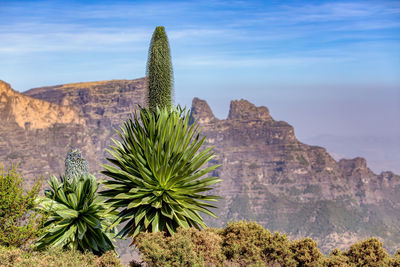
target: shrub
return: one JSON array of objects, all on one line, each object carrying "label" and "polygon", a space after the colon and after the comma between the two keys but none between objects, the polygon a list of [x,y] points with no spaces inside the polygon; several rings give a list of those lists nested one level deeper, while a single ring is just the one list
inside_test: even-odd
[{"label": "shrub", "polygon": [[400,267],[400,249],[398,250],[394,253],[393,259],[392,257],[389,262],[389,266],[398,267]]},{"label": "shrub", "polygon": [[99,267],[121,267],[123,266],[119,259],[114,251],[108,251],[99,257],[96,257],[96,266]]},{"label": "shrub", "polygon": [[10,267],[39,267],[43,266],[52,267],[77,266],[86,267],[112,267],[110,266],[122,267],[121,263],[113,252],[108,252],[99,258],[93,254],[88,252],[84,253],[74,250],[65,250],[58,248],[46,250],[39,252],[29,252],[15,248],[8,248],[0,246],[0,265]]},{"label": "shrub", "polygon": [[224,261],[225,257],[222,252],[222,238],[212,229],[205,229],[201,231],[193,228],[181,228],[179,232],[181,236],[190,238],[191,242],[194,246],[194,251],[197,253],[195,254],[203,257],[205,262],[207,263],[220,264]]},{"label": "shrub", "polygon": [[293,266],[294,262],[292,258],[292,253],[289,248],[290,243],[286,236],[276,233],[273,235],[267,230],[255,222],[239,221],[241,222],[228,223],[228,224],[221,234],[223,239],[223,251],[228,260],[244,265],[253,264],[278,263],[287,266]]},{"label": "shrub", "polygon": [[348,258],[350,263],[356,266],[387,266],[390,258],[388,254],[383,247],[383,243],[375,238],[370,238],[365,240],[358,242],[350,246],[349,250],[345,253]]},{"label": "shrub", "polygon": [[112,179],[104,182],[104,187],[109,190],[101,191],[102,195],[110,199],[106,200],[115,208],[123,208],[119,213],[119,219],[115,224],[128,221],[118,235],[134,237],[141,232],[145,231],[152,232],[165,231],[169,234],[173,234],[179,226],[186,228],[191,227],[206,227],[199,212],[216,217],[208,208],[217,208],[204,201],[216,201],[218,197],[202,193],[212,189],[210,186],[220,181],[217,177],[199,178],[216,169],[219,165],[210,166],[206,168],[199,169],[213,158],[212,147],[199,151],[200,147],[205,142],[205,137],[201,138],[196,124],[189,125],[189,112],[178,108],[174,109],[157,109],[156,113],[140,107],[133,118],[128,119],[118,133],[122,142],[114,140],[115,147],[107,151],[114,157],[107,160],[116,166],[103,165],[106,171],[101,172]]},{"label": "shrub", "polygon": [[155,30],[152,37],[148,54],[146,75],[148,78],[148,103],[149,107],[152,111],[156,111],[156,108],[171,108],[172,104],[173,73],[168,38],[165,32],[165,28],[159,25]]},{"label": "shrub", "polygon": [[140,252],[144,261],[150,266],[199,266],[204,264],[204,262],[194,251],[193,245],[190,239],[179,235],[166,238],[165,233],[159,232],[154,233],[143,233],[139,234],[136,240],[136,245]]},{"label": "shrub", "polygon": [[275,262],[280,264],[283,266],[296,266],[296,262],[293,258],[293,253],[290,248],[290,241],[286,235],[286,234],[282,235],[275,231],[274,234],[270,236],[267,243],[265,248],[263,249],[263,253],[267,262]]},{"label": "shrub", "polygon": [[323,260],[323,266],[330,267],[344,267],[349,266],[348,263],[348,259],[346,255],[338,249],[333,249],[335,250],[332,250],[328,257]]},{"label": "shrub", "polygon": [[315,241],[310,238],[304,238],[299,240],[293,241],[290,247],[294,255],[294,260],[296,260],[298,266],[320,266],[320,262],[323,260],[323,256],[319,249],[318,250],[317,244]]},{"label": "shrub", "polygon": [[177,232],[172,236],[166,236],[165,233],[160,232],[154,233],[142,233],[137,236],[137,247],[141,254],[144,261],[150,266],[204,266],[205,263],[221,265],[224,259],[221,249],[221,237],[211,231],[205,230],[201,231],[191,228],[186,229],[182,228],[178,228]]},{"label": "shrub", "polygon": [[40,212],[35,210],[37,205],[36,198],[41,188],[42,184],[41,179],[37,179],[31,189],[26,191],[23,188],[23,177],[21,173],[17,171],[17,167],[13,166],[6,171],[0,163],[0,245],[5,246],[23,247],[27,246],[42,233],[41,227],[46,217]]},{"label": "shrub", "polygon": [[265,231],[263,227],[255,222],[239,221],[241,222],[228,223],[222,234],[223,240],[223,251],[227,259],[241,264],[263,262],[262,252],[262,248],[267,241],[270,236],[269,232]]}]

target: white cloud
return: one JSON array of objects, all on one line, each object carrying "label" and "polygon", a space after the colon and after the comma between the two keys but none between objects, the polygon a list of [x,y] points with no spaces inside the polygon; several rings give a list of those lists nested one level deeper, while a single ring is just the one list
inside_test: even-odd
[{"label": "white cloud", "polygon": [[345,58],[341,57],[331,57],[327,56],[311,57],[313,56],[305,57],[290,57],[248,58],[230,58],[208,57],[203,56],[201,57],[178,58],[174,60],[174,66],[178,67],[207,67],[226,68],[230,68],[265,67],[273,67],[282,66],[286,67],[297,66],[303,66],[313,64],[320,64],[337,62],[350,61],[354,59],[350,57]]}]

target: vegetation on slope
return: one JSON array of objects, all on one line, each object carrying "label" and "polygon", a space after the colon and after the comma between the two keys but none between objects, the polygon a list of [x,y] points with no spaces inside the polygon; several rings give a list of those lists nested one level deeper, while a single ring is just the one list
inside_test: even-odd
[{"label": "vegetation on slope", "polygon": [[35,210],[38,204],[36,200],[42,185],[42,180],[37,179],[30,190],[24,190],[23,187],[24,180],[23,179],[22,173],[18,172],[17,167],[13,166],[6,170],[0,162],[0,245],[4,246],[23,247],[31,244],[33,240],[34,240],[43,233],[42,227],[46,217],[39,211]]}]

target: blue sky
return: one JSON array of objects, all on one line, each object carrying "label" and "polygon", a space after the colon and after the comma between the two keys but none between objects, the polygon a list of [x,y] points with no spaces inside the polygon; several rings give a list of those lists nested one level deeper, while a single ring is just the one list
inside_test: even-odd
[{"label": "blue sky", "polygon": [[400,1],[171,1],[0,1],[0,79],[10,83],[15,90],[23,91],[34,87],[64,83],[116,79],[132,79],[144,76],[149,42],[154,28],[159,25],[165,26],[169,37],[175,76],[175,103],[190,105],[192,98],[196,96],[208,101],[217,116],[222,119],[227,115],[230,100],[244,98],[258,105],[267,106],[275,119],[287,121],[295,127],[296,133],[301,139],[323,134],[345,135],[400,136]]}]

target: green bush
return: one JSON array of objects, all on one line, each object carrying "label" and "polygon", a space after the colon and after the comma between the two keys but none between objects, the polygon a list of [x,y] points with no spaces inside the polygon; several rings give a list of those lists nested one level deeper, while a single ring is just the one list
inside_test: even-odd
[{"label": "green bush", "polygon": [[189,238],[194,246],[194,251],[197,253],[195,254],[203,257],[206,263],[212,263],[217,265],[222,263],[226,259],[222,252],[222,239],[220,235],[216,231],[212,229],[205,229],[201,231],[193,228],[180,228],[179,234],[185,237],[185,236]]},{"label": "green bush", "polygon": [[133,118],[128,119],[118,133],[122,141],[114,141],[115,147],[107,151],[114,157],[107,160],[115,166],[103,165],[106,170],[101,173],[110,176],[110,180],[104,182],[104,186],[107,190],[101,192],[102,196],[110,198],[106,201],[116,208],[121,208],[119,215],[120,221],[116,221],[115,224],[128,221],[118,235],[134,237],[141,232],[147,231],[152,232],[165,231],[172,235],[178,227],[195,227],[199,229],[206,227],[199,212],[216,217],[208,208],[217,208],[205,201],[216,201],[219,197],[204,194],[213,188],[209,186],[221,181],[216,177],[201,177],[221,166],[214,165],[201,169],[201,167],[213,158],[212,147],[200,151],[206,137],[201,137],[196,124],[189,125],[190,118],[189,113],[179,108],[158,110],[154,112],[140,107]]},{"label": "green bush", "polygon": [[122,267],[121,263],[113,252],[108,252],[100,257],[98,257],[91,253],[84,253],[74,250],[63,250],[59,248],[46,250],[39,252],[30,252],[15,248],[8,248],[0,246],[0,266],[11,267],[39,267],[43,266],[50,267],[73,267],[77,266],[84,267],[112,267],[110,266]]},{"label": "green bush", "polygon": [[160,232],[154,233],[142,233],[138,235],[136,245],[140,252],[144,261],[150,266],[203,266],[207,263],[218,265],[222,265],[224,258],[221,249],[221,237],[211,231],[205,230],[201,231],[191,228],[178,228],[177,232],[172,236],[166,236],[165,233]]},{"label": "green bush", "polygon": [[330,267],[344,267],[349,266],[347,257],[343,252],[338,249],[335,249],[331,251],[328,257],[326,257],[323,261],[323,266]]},{"label": "green bush", "polygon": [[296,261],[298,266],[321,266],[321,262],[324,258],[323,259],[323,255],[318,248],[316,242],[310,238],[304,238],[299,240],[293,241],[290,247],[294,255],[295,256],[293,256]]},{"label": "green bush", "polygon": [[264,262],[264,258],[262,254],[263,248],[268,241],[271,234],[269,231],[267,231],[260,225],[255,222],[240,221],[238,222],[228,223],[226,227],[222,233],[223,243],[223,251],[227,259],[231,261],[236,262],[241,264],[258,263]]},{"label": "green bush", "polygon": [[263,250],[263,254],[267,262],[275,262],[280,264],[283,266],[296,266],[296,262],[293,258],[293,253],[290,248],[291,243],[286,234],[282,235],[275,231],[274,234],[270,236],[268,242]]},{"label": "green bush", "polygon": [[390,257],[383,247],[383,243],[375,238],[371,238],[358,242],[350,246],[349,250],[345,253],[349,260],[349,262],[355,266],[387,266],[389,263]]},{"label": "green bush", "polygon": [[398,267],[400,267],[400,249],[398,250],[394,253],[393,259],[392,257],[389,262],[389,266]]},{"label": "green bush", "polygon": [[46,218],[43,214],[35,209],[37,205],[36,199],[42,185],[42,181],[38,178],[31,189],[26,191],[23,188],[23,177],[21,173],[17,171],[17,167],[13,166],[6,171],[2,164],[0,164],[0,245],[4,246],[25,247],[30,245],[42,232],[41,227]]},{"label": "green bush", "polygon": [[290,249],[290,242],[286,236],[278,233],[272,234],[261,226],[255,222],[240,221],[238,222],[228,223],[227,227],[222,231],[221,235],[223,239],[223,252],[228,260],[244,265],[252,264],[263,265],[266,263],[278,263],[287,266],[293,266],[295,263],[292,257],[292,253]]}]

